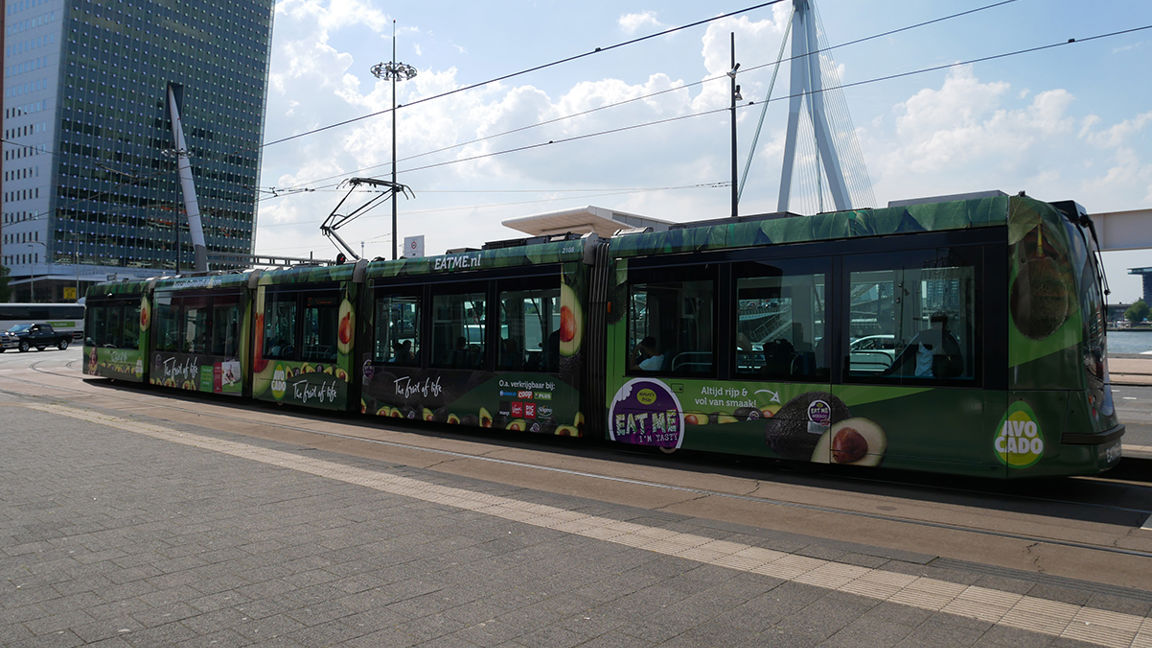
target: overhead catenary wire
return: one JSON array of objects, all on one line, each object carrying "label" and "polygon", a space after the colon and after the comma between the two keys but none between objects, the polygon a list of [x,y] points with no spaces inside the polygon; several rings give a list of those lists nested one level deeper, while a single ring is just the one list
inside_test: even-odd
[{"label": "overhead catenary wire", "polygon": [[[714,81],[728,79],[728,72],[692,82],[685,83],[669,88],[553,118],[494,134],[463,141],[429,151],[400,158],[397,162],[402,162],[525,131],[534,128],[586,115],[635,102],[691,88]],[[876,39],[973,14],[1015,2],[1018,0],[1002,0],[987,5],[916,23],[814,50],[810,54],[815,55],[836,49],[866,42]],[[390,166],[390,162],[383,163],[343,173],[310,180],[300,184],[317,183],[361,174],[365,171],[376,168]],[[796,58],[791,56],[787,58],[779,58],[776,62],[749,67],[738,73],[743,74],[771,66],[779,66]],[[356,118],[361,119],[391,112],[386,110]],[[458,90],[462,90],[478,87],[484,84],[474,84]],[[437,98],[444,95],[436,95],[420,100],[423,101]]]},{"label": "overhead catenary wire", "polygon": [[[689,185],[636,188],[622,188],[610,190],[596,189],[587,189],[583,190],[569,189],[563,191],[570,192],[582,192],[581,199],[657,192],[702,189],[720,189],[728,187],[730,183],[726,181],[716,181],[689,184]],[[486,203],[478,205],[464,205],[407,211],[412,216],[459,211],[471,211],[570,200],[572,196],[561,196],[526,200],[495,203]],[[264,225],[265,228],[272,228],[310,224],[311,222],[290,221]],[[283,248],[286,249],[307,249],[308,245],[300,248]],[[533,192],[538,190],[524,190],[528,192]]]},{"label": "overhead catenary wire", "polygon": [[[714,16],[607,46],[597,47],[590,51],[534,66],[483,81],[471,84],[409,102],[406,107],[442,98],[509,79],[560,65],[598,54],[628,46],[677,32],[756,10],[783,2],[785,0],[769,0],[769,1]],[[391,112],[391,109],[385,109],[304,132],[266,142],[262,147],[266,147],[325,131],[334,128]]]},{"label": "overhead catenary wire", "polygon": [[[825,93],[836,90],[855,87],[938,71],[1081,43],[1152,29],[1152,24],[1077,39],[1073,38],[1059,42],[974,58],[875,77],[864,80],[822,87],[820,92]],[[571,142],[699,117],[730,111],[728,107],[723,107],[599,131],[524,145],[501,150],[404,169],[405,173],[469,162]],[[790,94],[770,99],[769,103],[788,100],[797,95]],[[774,62],[751,67],[749,71],[775,65]],[[763,102],[749,102],[737,107],[744,109]],[[723,75],[715,78],[727,78]]]},{"label": "overhead catenary wire", "polygon": [[[819,92],[826,93],[832,90],[844,89],[958,67],[1075,44],[1151,29],[1152,25],[1142,26],[1079,39],[1072,38],[1061,42],[1027,48],[891,74],[858,81],[823,87]],[[688,114],[564,138],[549,141],[466,158],[406,169],[405,172],[414,171],[468,161],[570,141],[619,132],[727,111],[730,108],[718,108]],[[793,95],[786,95],[769,101],[773,102],[791,99]],[[749,102],[737,108],[746,108],[761,102]],[[775,63],[759,65],[755,69],[766,67]]]}]

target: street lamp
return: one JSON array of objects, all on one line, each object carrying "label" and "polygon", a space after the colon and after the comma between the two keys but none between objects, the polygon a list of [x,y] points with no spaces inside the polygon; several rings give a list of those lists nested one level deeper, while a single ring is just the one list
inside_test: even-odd
[{"label": "street lamp", "polygon": [[[417,70],[411,65],[396,61],[396,22],[394,19],[393,49],[391,61],[386,63],[381,62],[371,68],[372,74],[380,79],[391,80],[392,102],[392,181],[394,187],[397,182],[396,159],[396,143],[397,139],[396,122],[396,81],[412,79],[417,75]],[[397,260],[397,202],[396,191],[392,193],[392,259]]]},{"label": "street lamp", "polygon": [[740,65],[735,59],[734,31],[730,34],[731,44],[731,70],[727,73],[730,78],[731,91],[730,96],[731,131],[731,173],[732,177],[731,196],[731,217],[735,219],[738,215],[738,207],[739,193],[737,181],[737,135],[736,112],[736,102],[743,99],[740,93],[740,87],[736,82],[736,75]]}]

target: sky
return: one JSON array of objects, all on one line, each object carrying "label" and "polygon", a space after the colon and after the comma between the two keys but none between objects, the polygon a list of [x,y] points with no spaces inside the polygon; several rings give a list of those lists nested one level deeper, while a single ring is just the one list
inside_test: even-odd
[{"label": "sky", "polygon": [[[768,92],[792,8],[790,0],[756,9],[756,2],[506,0],[494,3],[357,0],[279,0],[275,11],[261,174],[256,253],[333,259],[337,251],[318,228],[347,193],[338,183],[349,177],[391,178],[393,85],[372,75],[373,65],[395,59],[417,69],[417,77],[396,83],[397,179],[414,193],[398,199],[398,238],[423,234],[427,255],[522,235],[501,225],[503,220],[592,205],[677,222],[725,217],[731,212],[730,49],[734,35],[742,99],[736,115],[738,174],[747,174],[738,209],[744,215],[776,211],[787,119],[788,65]],[[1093,212],[1152,208],[1152,28],[1152,2],[1145,0],[1014,0],[994,6],[998,0],[816,0],[830,67],[841,79],[845,133],[853,135],[871,188],[870,207],[893,200],[998,189],[1051,201],[1073,199]],[[386,202],[344,225],[339,234],[368,258],[391,255],[391,206]],[[1127,268],[1152,265],[1148,250],[1105,253],[1112,303],[1139,299],[1142,284]],[[801,214],[821,210],[816,197],[794,190],[790,210]],[[339,209],[343,214],[372,197],[357,191]],[[816,177],[800,155],[795,174]],[[802,127],[800,151],[811,145]]]}]

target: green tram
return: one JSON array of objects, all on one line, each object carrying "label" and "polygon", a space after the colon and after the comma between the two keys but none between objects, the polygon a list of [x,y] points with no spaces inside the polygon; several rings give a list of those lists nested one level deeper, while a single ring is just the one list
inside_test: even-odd
[{"label": "green tram", "polygon": [[89,290],[84,373],[140,382],[369,415],[608,440],[670,451],[680,448],[828,464],[872,466],[1005,478],[1097,473],[1118,463],[1124,428],[1116,419],[1107,375],[1102,272],[1092,222],[1078,204],[999,195],[804,216],[781,214],[708,221],[612,237],[566,235],[500,242],[436,257],[105,284]]}]

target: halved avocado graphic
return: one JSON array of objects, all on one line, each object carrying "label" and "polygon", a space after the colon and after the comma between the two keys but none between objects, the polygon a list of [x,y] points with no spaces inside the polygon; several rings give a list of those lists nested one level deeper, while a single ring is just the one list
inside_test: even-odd
[{"label": "halved avocado graphic", "polygon": [[528,426],[525,420],[517,418],[519,419],[514,419],[508,422],[506,426],[506,430],[521,431],[526,431]]},{"label": "halved avocado graphic", "polygon": [[355,321],[352,304],[346,299],[341,302],[338,313],[338,333],[337,348],[340,354],[346,354],[350,353],[354,338],[354,331]]},{"label": "halved avocado graphic", "polygon": [[583,336],[584,320],[582,309],[575,291],[566,284],[562,284],[560,294],[559,355],[568,357],[574,356],[579,352]]},{"label": "halved avocado graphic", "polygon": [[256,372],[253,378],[253,396],[260,396],[267,392],[271,384],[277,365],[275,362],[269,362],[265,361],[265,365],[262,370]]},{"label": "halved avocado graphic", "polygon": [[478,416],[478,422],[480,427],[488,428],[492,427],[493,420],[491,415],[487,409],[481,406]]},{"label": "halved avocado graphic", "polygon": [[140,304],[139,327],[141,332],[146,332],[149,328],[151,320],[151,309],[147,298],[142,298]]},{"label": "halved avocado graphic", "polygon": [[822,435],[814,450],[811,458],[813,462],[870,466],[877,466],[883,458],[887,444],[886,435],[881,427],[872,420],[861,417],[852,417],[836,423]]}]

